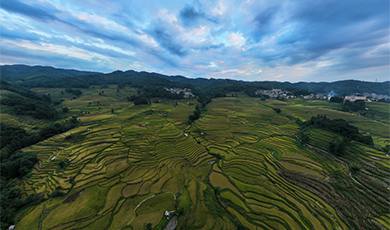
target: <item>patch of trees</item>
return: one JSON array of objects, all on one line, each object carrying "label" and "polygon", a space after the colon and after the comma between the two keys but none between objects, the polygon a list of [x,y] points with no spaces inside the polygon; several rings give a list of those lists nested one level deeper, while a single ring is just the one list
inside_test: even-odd
[{"label": "patch of trees", "polygon": [[67,87],[66,92],[69,93],[73,94],[77,97],[81,96],[83,93],[82,91],[77,89],[68,88]]},{"label": "patch of trees", "polygon": [[200,103],[202,108],[205,108],[207,104],[211,102],[212,101],[212,97],[210,96],[208,96],[204,94],[199,94],[198,97],[197,101]]},{"label": "patch of trees", "polygon": [[1,175],[7,179],[16,178],[21,178],[28,173],[29,173],[32,168],[38,160],[36,155],[31,153],[19,151],[18,151],[14,153],[9,157],[1,161]]},{"label": "patch of trees", "polygon": [[352,140],[368,145],[373,146],[373,141],[371,136],[369,135],[362,135],[357,127],[351,125],[346,121],[342,119],[333,119],[333,120],[326,117],[326,115],[319,115],[315,117],[313,116],[311,119],[306,122],[302,123],[302,128],[305,128],[311,126],[330,131],[339,134],[344,137],[344,142],[349,142],[347,141]]},{"label": "patch of trees", "polygon": [[209,96],[204,95],[206,94],[199,94],[197,101],[201,104],[201,108],[199,105],[196,105],[195,110],[193,114],[189,116],[188,122],[191,123],[200,118],[200,116],[203,108],[204,111],[206,106],[206,105],[212,101],[212,98]]},{"label": "patch of trees", "polygon": [[390,103],[390,99],[388,99],[382,98],[384,99],[379,99],[378,102],[389,103]]},{"label": "patch of trees", "polygon": [[145,97],[140,95],[133,95],[129,97],[128,96],[128,101],[130,101],[134,102],[134,106],[135,105],[149,104],[150,101]]},{"label": "patch of trees", "polygon": [[364,111],[366,107],[365,104],[366,103],[362,100],[357,100],[353,102],[349,101],[345,101],[342,108],[342,111],[348,112],[352,111],[355,112]]},{"label": "patch of trees", "polygon": [[[19,85],[29,88],[35,88],[39,87],[48,88],[88,88],[91,84],[90,79],[89,81],[87,77],[79,76],[81,77],[65,77],[57,79],[51,79],[45,80],[47,79],[29,81],[29,80],[25,81]],[[96,75],[89,75],[89,77],[93,77]]]},{"label": "patch of trees", "polygon": [[260,89],[264,90],[266,88],[262,86],[247,85],[249,86],[245,87],[244,92],[246,94],[251,97],[261,97],[261,95],[255,93],[256,91]]},{"label": "patch of trees", "polygon": [[122,72],[124,71],[117,71],[107,74],[94,74],[86,75],[75,77],[65,77],[57,79],[50,79],[48,80],[44,79],[37,81],[25,81],[20,85],[27,87],[61,88],[88,88],[93,85],[100,85],[104,86],[108,85],[113,84],[121,85],[123,87],[126,85],[132,87],[141,89],[151,87],[165,87],[190,88],[193,86],[189,84],[172,81],[165,78],[167,76],[153,73],[130,71]]},{"label": "patch of trees", "polygon": [[58,114],[56,110],[50,105],[51,101],[50,95],[40,95],[27,89],[23,87],[11,84],[5,81],[1,80],[0,89],[8,90],[17,94],[5,94],[0,102],[3,105],[10,106],[14,114],[19,115],[29,115],[37,119],[52,119],[57,118]]},{"label": "patch of trees", "polygon": [[15,95],[6,95],[6,97],[2,98],[1,103],[3,105],[10,106],[15,114],[18,115],[29,115],[37,119],[50,119],[57,118],[58,114],[56,110],[50,105],[42,101],[40,101],[36,100]]},{"label": "patch of trees", "polygon": [[55,123],[46,127],[42,128],[39,133],[40,138],[43,140],[55,135],[62,133],[75,127],[78,125],[78,121],[76,116],[73,116],[71,119],[66,121],[67,122],[59,123]]},{"label": "patch of trees", "polygon": [[207,91],[206,92],[206,96],[207,94],[210,98],[225,97],[226,97],[226,92],[223,91],[223,90],[216,88],[215,89],[211,89]]},{"label": "patch of trees", "polygon": [[47,103],[51,103],[51,99],[49,95],[40,95],[32,91],[20,86],[14,85],[3,80],[1,80],[0,89],[6,90],[17,93],[18,94],[24,97],[35,100],[40,101]]},{"label": "patch of trees", "polygon": [[1,140],[0,145],[0,159],[2,162],[7,159],[16,151],[23,148],[34,144],[47,138],[64,132],[77,126],[78,125],[78,121],[76,117],[72,117],[72,119],[62,123],[56,123],[43,128],[37,132],[33,132],[27,133],[26,130],[16,126],[10,125],[4,123],[0,123],[0,136]]},{"label": "patch of trees", "polygon": [[342,140],[337,143],[338,142],[330,142],[329,145],[329,152],[333,154],[334,155],[338,156],[342,156],[346,150],[347,144],[344,140]]},{"label": "patch of trees", "polygon": [[207,104],[211,102],[212,101],[212,97],[211,96],[204,93],[200,91],[201,92],[196,92],[198,96],[197,100],[200,104],[202,106],[197,105],[195,106],[195,110],[193,114],[189,116],[188,121],[189,123],[193,123],[195,120],[199,119],[201,114],[202,110],[205,110]]},{"label": "patch of trees", "polygon": [[331,102],[338,103],[342,103],[344,99],[342,98],[344,97],[334,96],[330,98],[329,101]]},{"label": "patch of trees", "polygon": [[0,180],[1,191],[0,194],[1,215],[0,216],[0,228],[3,230],[7,229],[10,225],[14,224],[14,219],[16,214],[22,209],[31,205],[36,205],[44,200],[44,193],[36,194],[32,194],[27,197],[24,201],[20,198],[20,191],[19,187],[20,182],[17,178],[6,181]]},{"label": "patch of trees", "polygon": [[309,95],[312,93],[308,90],[304,89],[300,89],[292,88],[293,89],[288,89],[291,93],[292,94],[295,96],[297,96],[297,97],[302,95],[303,96]]},{"label": "patch of trees", "polygon": [[4,123],[0,123],[0,135],[1,139],[0,146],[0,158],[1,162],[9,158],[11,154],[15,152],[17,150],[33,144],[38,142],[39,140],[39,136],[34,133],[28,133],[23,129],[19,127],[11,125],[8,125]]},{"label": "patch of trees", "polygon": [[147,85],[141,89],[142,91],[142,96],[148,98],[158,97],[162,98],[171,99],[183,99],[184,97],[184,93],[182,92],[178,93],[180,94],[172,93],[170,92],[165,90],[164,87],[160,86],[159,87],[155,86]]},{"label": "patch of trees", "polygon": [[228,79],[224,79],[223,81],[216,83],[218,84],[218,88],[220,88],[225,92],[241,92],[244,90],[245,90],[247,83],[246,83],[242,81],[237,81]]},{"label": "patch of trees", "polygon": [[196,120],[200,118],[201,110],[199,106],[197,104],[195,108],[194,114],[190,115],[188,120],[189,122],[190,123],[191,123]]},{"label": "patch of trees", "polygon": [[274,111],[279,114],[281,111],[281,109],[279,108],[273,108]]}]

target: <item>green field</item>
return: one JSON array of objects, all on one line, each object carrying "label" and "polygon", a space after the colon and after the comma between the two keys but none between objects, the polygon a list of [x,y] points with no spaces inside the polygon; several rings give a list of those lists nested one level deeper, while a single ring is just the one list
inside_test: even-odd
[{"label": "green field", "polygon": [[[75,99],[66,93],[60,94],[65,89],[34,89],[40,93],[50,93],[54,100],[64,100],[61,106],[68,106],[70,115],[77,115],[81,123],[77,128],[45,140],[22,150],[38,153],[39,162],[34,167],[32,175],[23,179],[21,186],[23,197],[36,193],[43,193],[48,200],[20,213],[16,229],[144,229],[149,222],[154,229],[164,218],[164,211],[176,211],[178,218],[178,229],[234,229],[238,227],[255,229],[388,229],[389,213],[388,209],[390,182],[390,162],[385,153],[355,142],[349,145],[345,156],[337,158],[327,152],[327,143],[341,137],[327,131],[316,129],[310,130],[310,145],[303,146],[299,144],[296,137],[300,130],[294,118],[306,120],[318,114],[325,114],[331,119],[342,118],[356,126],[363,132],[372,134],[375,144],[383,146],[389,143],[389,123],[386,119],[386,104],[374,103],[372,109],[381,112],[377,118],[372,119],[338,111],[334,105],[326,101],[311,101],[295,100],[284,102],[273,100],[262,101],[244,96],[219,98],[214,98],[200,118],[191,125],[187,123],[187,118],[192,114],[198,102],[194,99],[179,100],[177,106],[170,100],[164,100],[160,103],[135,106],[125,98],[135,93],[135,89],[125,88],[118,91],[114,84],[103,90],[97,86],[82,90],[83,95]],[[32,124],[2,114],[4,121],[29,128]],[[82,135],[83,139],[72,141],[64,138],[72,133]],[[57,187],[64,195],[53,199],[50,195]],[[59,167],[61,160],[70,163],[64,170]],[[274,111],[275,106],[283,111],[279,114]],[[360,169],[352,172],[352,167]]]}]

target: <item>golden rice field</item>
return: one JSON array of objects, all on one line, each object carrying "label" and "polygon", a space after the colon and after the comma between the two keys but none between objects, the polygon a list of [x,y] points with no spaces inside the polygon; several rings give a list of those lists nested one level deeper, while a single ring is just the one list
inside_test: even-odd
[{"label": "golden rice field", "polygon": [[[31,177],[23,179],[22,192],[25,197],[33,193],[44,193],[47,200],[40,204],[24,210],[18,215],[19,221],[15,229],[144,229],[148,223],[155,229],[161,229],[165,211],[174,211],[177,216],[177,229],[387,229],[389,218],[390,161],[383,152],[355,143],[348,147],[348,155],[338,159],[328,153],[326,143],[339,137],[335,134],[316,129],[311,130],[311,145],[300,147],[297,143],[298,126],[291,117],[306,120],[317,114],[326,114],[331,118],[343,118],[351,122],[365,132],[370,132],[374,137],[388,143],[389,137],[384,130],[388,128],[388,124],[340,112],[324,106],[293,104],[272,100],[260,101],[256,98],[238,97],[215,98],[207,107],[201,118],[191,125],[187,124],[187,118],[192,114],[197,103],[195,99],[180,100],[176,106],[172,101],[135,106],[126,100],[126,96],[135,92],[131,89],[125,89],[118,92],[113,85],[100,96],[98,87],[85,90],[80,98],[74,99],[65,97],[63,104],[70,108],[70,113],[78,115],[81,122],[80,126],[65,133],[55,136],[23,150],[38,153],[39,163],[35,165]],[[38,89],[41,93],[51,90],[51,95],[61,98],[60,89]],[[83,139],[72,141],[64,138],[72,133],[82,135]],[[65,195],[55,197],[51,195],[56,189]],[[68,166],[61,170],[60,161],[68,162]],[[280,107],[283,111],[278,115],[272,107]],[[360,171],[351,173],[352,166],[358,167]]]}]

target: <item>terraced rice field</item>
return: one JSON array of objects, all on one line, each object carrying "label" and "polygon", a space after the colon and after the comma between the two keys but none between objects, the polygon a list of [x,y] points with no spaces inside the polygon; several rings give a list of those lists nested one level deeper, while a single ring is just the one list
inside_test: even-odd
[{"label": "terraced rice field", "polygon": [[[217,98],[207,105],[207,110],[200,119],[188,126],[186,120],[193,113],[196,102],[190,106],[186,100],[180,101],[176,107],[172,102],[135,106],[118,96],[115,88],[104,89],[106,97],[99,97],[100,109],[87,103],[96,101],[97,91],[88,90],[80,98],[63,102],[75,113],[91,111],[79,117],[82,123],[79,127],[39,143],[23,150],[38,153],[39,160],[30,178],[25,178],[22,185],[23,195],[42,192],[49,199],[39,205],[23,211],[16,229],[143,229],[149,223],[155,228],[164,217],[164,211],[175,211],[179,213],[177,229],[234,229],[241,226],[250,229],[364,229],[368,226],[387,228],[389,216],[386,203],[390,201],[389,192],[389,160],[384,153],[355,143],[348,151],[356,153],[356,157],[335,158],[326,152],[325,140],[336,138],[333,134],[319,130],[312,130],[312,145],[300,148],[296,143],[296,136],[300,127],[283,113],[304,119],[311,118],[296,107],[281,106],[281,102],[270,100],[263,102],[253,98]],[[76,141],[67,141],[65,137],[75,133],[83,135],[83,139]],[[360,171],[350,176],[350,167],[359,164]],[[55,197],[49,196],[56,190],[62,192],[65,196]],[[57,164],[61,161],[68,162],[68,166],[62,170]],[[272,106],[280,106],[283,112],[279,114],[272,110]],[[390,138],[379,131],[375,135],[381,138]],[[311,116],[315,114],[315,110],[311,110]],[[116,108],[112,115],[111,108]],[[359,204],[352,203],[360,200]]]}]

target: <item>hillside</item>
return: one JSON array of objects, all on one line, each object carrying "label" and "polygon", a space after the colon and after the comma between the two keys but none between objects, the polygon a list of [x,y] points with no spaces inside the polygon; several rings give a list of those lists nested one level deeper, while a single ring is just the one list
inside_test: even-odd
[{"label": "hillside", "polygon": [[[33,89],[41,94],[50,93],[52,100],[63,100],[63,105],[70,109],[69,116],[77,115],[81,123],[78,127],[25,148],[22,151],[37,155],[38,163],[34,165],[31,175],[23,178],[20,188],[22,197],[43,196],[45,200],[24,209],[17,214],[16,229],[160,229],[169,221],[164,215],[165,211],[175,211],[170,214],[172,222],[178,221],[177,229],[383,229],[390,228],[388,215],[390,164],[385,152],[390,139],[388,133],[390,125],[385,119],[376,120],[337,110],[334,103],[326,101],[313,101],[296,99],[284,101],[253,99],[240,92],[236,97],[216,97],[203,108],[195,98],[175,100],[152,98],[151,103],[144,105],[135,105],[127,100],[128,95],[137,95],[137,89],[127,86],[120,88],[116,85],[95,85],[81,90],[82,94],[75,99],[61,88],[45,88]],[[342,152],[332,153],[329,148],[330,142],[339,145],[345,140],[341,134],[313,126],[307,127],[298,125],[319,114],[325,115],[330,119],[343,119],[357,128],[361,135],[371,134],[375,146],[366,145],[354,140],[346,140],[345,147]],[[380,111],[389,109],[384,102],[366,105]],[[197,110],[201,115],[190,124],[187,119]]]},{"label": "hillside", "polygon": [[17,65],[2,65],[0,68],[0,73],[2,80],[13,82],[29,80],[52,79],[67,77],[71,77],[84,75],[97,74],[97,72],[83,71],[56,68],[48,66],[39,66]]},{"label": "hillside", "polygon": [[126,84],[133,87],[140,88],[144,85],[155,85],[169,87],[184,87],[199,88],[203,90],[207,90],[217,88],[226,89],[227,92],[236,91],[240,92],[249,87],[259,88],[302,89],[317,93],[328,94],[333,91],[336,95],[346,95],[358,93],[374,93],[384,95],[390,95],[390,82],[368,82],[353,80],[348,80],[333,82],[302,82],[294,83],[286,82],[266,81],[248,82],[223,79],[187,78],[183,76],[169,76],[157,73],[139,72],[131,70],[125,71],[116,71],[106,74],[94,72],[60,69],[49,67],[18,65],[4,65],[0,67],[2,79],[7,81],[14,82],[26,87],[67,88],[75,87],[78,88],[84,88],[98,84]]}]

